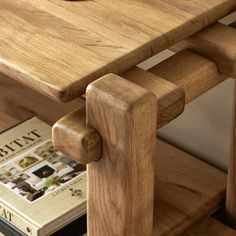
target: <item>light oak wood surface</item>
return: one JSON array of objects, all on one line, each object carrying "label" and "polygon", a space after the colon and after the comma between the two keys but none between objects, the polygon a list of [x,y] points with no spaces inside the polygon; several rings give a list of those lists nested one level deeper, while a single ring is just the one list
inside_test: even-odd
[{"label": "light oak wood surface", "polygon": [[228,165],[228,173],[227,184],[226,205],[226,211],[227,215],[230,225],[236,229],[236,81],[235,81],[233,106],[232,119],[232,120],[231,141],[229,162]]},{"label": "light oak wood surface", "polygon": [[154,162],[156,135],[156,124],[157,108],[155,96],[150,92],[118,76],[112,74],[108,74],[92,83],[88,87],[86,93],[86,106],[87,124],[96,129],[102,138],[102,156],[99,161],[90,163],[87,168],[88,182],[87,210],[88,224],[88,236],[101,235],[120,235],[127,236],[131,235],[144,236],[152,236],[154,201]]},{"label": "light oak wood surface", "polygon": [[236,78],[236,30],[233,26],[228,26],[220,23],[216,23],[216,24],[202,31],[187,39],[182,41],[173,47],[172,49],[176,51],[182,50],[187,48],[192,50],[208,58],[216,63],[218,68],[221,73],[225,74],[229,77]]},{"label": "light oak wood surface", "polygon": [[[123,77],[136,84],[152,92],[156,96],[157,102],[157,128],[161,128],[175,118],[181,114],[184,108],[184,104],[189,102],[225,80],[227,76],[220,74],[217,69],[215,63],[190,51],[185,50],[176,54],[147,71],[145,71],[136,67],[123,74]],[[94,160],[99,158],[99,152],[95,151],[101,149],[98,142],[96,148],[94,147],[91,151],[85,151],[83,147],[84,146],[83,139],[88,140],[91,133],[91,128],[86,129],[85,120],[81,119],[79,112],[74,112],[76,113],[65,117],[57,122],[54,136],[59,138],[55,138],[55,144],[58,149],[70,155],[76,160],[84,163],[87,159],[87,163],[93,160],[85,156],[93,157]],[[186,99],[184,99],[184,92],[185,90]],[[80,159],[83,155],[85,159]],[[160,77],[161,75],[165,80]],[[78,149],[78,146],[82,147]],[[71,150],[76,150],[75,152]]]},{"label": "light oak wood surface", "polygon": [[197,97],[203,94],[223,81],[229,77],[219,73],[216,64],[208,59],[190,51],[185,50],[178,53],[158,64],[149,70],[152,73],[165,79],[181,88],[185,91],[185,102],[188,103]]},{"label": "light oak wood surface", "polygon": [[25,119],[23,118],[16,118],[9,115],[3,112],[0,112],[0,133],[9,128],[15,125],[28,118],[29,116],[29,115],[27,112],[25,115]]},{"label": "light oak wood surface", "polygon": [[52,129],[52,138],[54,146],[59,150],[64,153],[68,155],[80,163],[85,164],[98,160],[101,156],[101,138],[98,132],[94,129],[86,125],[86,111],[85,106],[74,112],[73,112],[57,121],[54,125]]},{"label": "light oak wood surface", "polygon": [[[184,104],[189,102],[218,84],[228,77],[223,75],[218,72],[214,63],[203,57],[189,51],[183,51],[162,62],[158,65],[148,71],[142,70],[136,67],[128,71],[121,76],[151,91],[156,95],[158,112],[157,115],[157,127],[160,128],[181,114],[184,108]],[[79,98],[70,103],[62,104],[53,101],[25,86],[17,82],[0,73],[0,109],[17,120],[25,117],[24,113],[16,111],[24,109],[32,114],[37,114],[43,120],[52,125],[60,118],[73,111],[85,107],[85,102]],[[62,136],[69,138],[70,133],[65,134],[64,129],[71,127],[68,120],[65,117],[66,124],[59,123],[62,130]],[[64,142],[64,138],[59,149],[64,149],[60,151],[66,152],[67,147],[69,147],[67,153],[71,154],[71,143]],[[79,152],[73,158],[77,159],[81,156]],[[71,138],[75,138],[75,132],[73,130]],[[79,147],[73,146],[76,150]],[[184,91],[186,96],[184,100]],[[79,113],[76,113],[79,118]],[[89,134],[89,132],[83,134]],[[163,80],[160,76],[164,78]]]},{"label": "light oak wood surface", "polygon": [[219,170],[201,161],[197,158],[158,139],[155,161],[155,202],[154,225],[154,229],[153,236],[179,235],[204,216],[206,216],[220,205],[225,198],[226,182],[226,174]]},{"label": "light oak wood surface", "polygon": [[[230,225],[236,229],[236,173],[236,148],[235,150],[236,144],[236,139],[235,135],[236,127],[236,81],[235,83],[234,91],[233,110],[232,123],[231,144],[231,149],[229,162],[228,167],[227,191],[226,198],[226,211],[228,215],[228,218]],[[234,27],[236,31],[236,21],[230,25],[232,26],[230,27]],[[236,61],[233,62],[236,63]]]},{"label": "light oak wood surface", "polygon": [[236,231],[235,231],[229,227],[210,217],[207,217],[194,225],[191,229],[186,232],[181,235],[183,236],[236,236]]},{"label": "light oak wood surface", "polygon": [[5,116],[11,117],[17,121],[21,121],[27,119],[29,113],[32,116],[36,114],[41,119],[47,123],[52,125],[61,118],[71,112],[85,106],[85,102],[82,98],[78,98],[71,102],[65,103],[58,103],[29,88],[3,74],[0,73],[0,110],[4,115],[0,116],[0,117]]},{"label": "light oak wood surface", "polygon": [[[157,184],[155,187],[155,208],[154,231],[153,235],[157,236],[176,235],[180,235],[195,222],[196,222],[216,208],[225,198],[226,180],[226,174],[212,167],[193,156],[182,151],[165,142],[158,140],[156,144],[155,167],[155,180]],[[15,118],[12,117],[13,124],[10,120],[6,120],[4,125],[4,118],[0,124],[6,127],[15,124]],[[99,204],[101,212],[103,209]],[[218,236],[225,236],[223,233]],[[215,236],[209,234],[206,236]]]},{"label": "light oak wood surface", "polygon": [[199,0],[191,1],[155,0],[151,1],[129,0],[125,1],[105,0],[84,1],[32,0],[0,0],[0,71],[37,90],[59,101],[69,101],[84,93],[87,85],[92,81],[109,72],[119,74],[123,72],[156,53],[195,33],[236,9],[236,0]]},{"label": "light oak wood surface", "polygon": [[[157,128],[160,128],[174,119],[180,115],[184,111],[185,103],[185,91],[181,88],[173,83],[158,76],[154,74],[136,67],[133,68],[121,75],[124,77],[124,78],[146,89],[151,92],[156,96],[157,102]],[[170,70],[167,66],[165,70]]]},{"label": "light oak wood surface", "polygon": [[[79,109],[85,105],[84,101],[80,98],[68,103],[58,103],[50,99],[12,79],[7,76],[0,73],[0,110],[4,111],[7,114],[14,116],[14,112],[21,107],[28,110],[30,112],[37,114],[39,118],[52,125],[62,117],[75,110]],[[123,77],[149,90],[155,94],[157,99],[158,113],[157,121],[158,127],[161,127],[177,117],[183,112],[185,104],[185,95],[183,89],[170,82],[148,72],[136,67],[123,74]],[[54,112],[49,112],[53,109]]]}]

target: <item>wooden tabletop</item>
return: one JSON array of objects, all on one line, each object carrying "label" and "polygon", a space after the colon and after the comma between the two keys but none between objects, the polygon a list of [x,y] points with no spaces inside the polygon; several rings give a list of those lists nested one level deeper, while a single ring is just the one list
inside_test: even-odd
[{"label": "wooden tabletop", "polygon": [[87,84],[107,73],[112,72],[118,74],[123,72],[156,53],[189,36],[236,9],[236,0],[103,0],[65,1],[61,0],[0,0],[0,71],[41,92],[58,101],[67,102],[84,93]]}]

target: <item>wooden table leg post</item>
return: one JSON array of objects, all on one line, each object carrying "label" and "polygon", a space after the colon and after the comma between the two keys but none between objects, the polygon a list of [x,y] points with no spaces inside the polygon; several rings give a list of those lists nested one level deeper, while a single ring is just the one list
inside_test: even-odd
[{"label": "wooden table leg post", "polygon": [[98,131],[102,139],[102,157],[99,161],[89,164],[87,173],[88,175],[88,236],[129,236],[133,235],[138,236],[148,236],[152,235],[153,225],[154,185],[154,157],[156,141],[156,122],[157,110],[156,99],[154,95],[146,90],[116,75],[110,74],[96,81],[89,85],[86,94],[86,103],[87,123]]},{"label": "wooden table leg post", "polygon": [[236,82],[235,82],[234,89],[233,112],[231,141],[231,146],[230,157],[228,165],[228,173],[227,184],[226,205],[226,211],[229,223],[232,227],[236,229]]}]

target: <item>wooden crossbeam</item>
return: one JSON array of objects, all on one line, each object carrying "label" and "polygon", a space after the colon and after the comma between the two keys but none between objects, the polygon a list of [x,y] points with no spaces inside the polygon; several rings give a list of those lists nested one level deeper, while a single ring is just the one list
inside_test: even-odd
[{"label": "wooden crossbeam", "polygon": [[[187,103],[204,93],[227,78],[227,77],[219,73],[215,64],[209,60],[203,57],[189,51],[183,51],[164,61],[147,71],[141,69],[136,67],[122,75],[126,79],[150,91],[155,95],[157,102],[157,128],[162,127],[181,114],[184,108],[184,103]],[[99,143],[93,142],[93,145],[97,145],[97,147],[90,147],[83,141],[90,139],[85,136],[93,136],[94,131],[90,128],[86,128],[85,113],[76,112],[69,115],[60,120],[54,125],[53,130],[54,143],[57,148],[82,163],[87,163],[100,158],[99,153],[100,148],[98,147]],[[186,96],[184,100],[184,91]],[[87,132],[83,132],[87,129]]]},{"label": "wooden crossbeam", "polygon": [[156,96],[157,104],[157,127],[159,128],[163,126],[171,121],[177,117],[183,112],[185,105],[185,93],[183,89],[170,81],[164,79],[159,76],[149,72],[136,67],[121,75],[121,76],[130,81],[146,89],[151,92]]},{"label": "wooden crossbeam", "polygon": [[223,81],[229,77],[224,75],[219,72],[215,63],[206,58],[199,55],[188,50],[184,50],[163,61],[152,68],[149,71],[158,76],[176,85],[181,88],[185,91],[185,103],[189,103],[194,99],[203,94]]},{"label": "wooden crossbeam", "polygon": [[236,78],[236,31],[234,28],[236,24],[235,22],[230,26],[225,25],[220,23],[216,23],[216,24],[196,34],[191,37],[184,40],[172,47],[172,50],[177,51],[186,49],[190,49],[197,53],[206,57],[215,62],[220,72],[228,76],[229,77]]}]

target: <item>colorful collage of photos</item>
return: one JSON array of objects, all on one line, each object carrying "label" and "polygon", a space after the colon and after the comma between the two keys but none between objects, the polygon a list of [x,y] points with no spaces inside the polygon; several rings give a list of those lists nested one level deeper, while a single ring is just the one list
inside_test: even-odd
[{"label": "colorful collage of photos", "polygon": [[40,145],[0,166],[0,183],[31,202],[35,201],[37,199],[50,193],[74,178],[80,174],[84,171],[86,167],[70,159],[60,152],[55,149],[50,139]]}]

